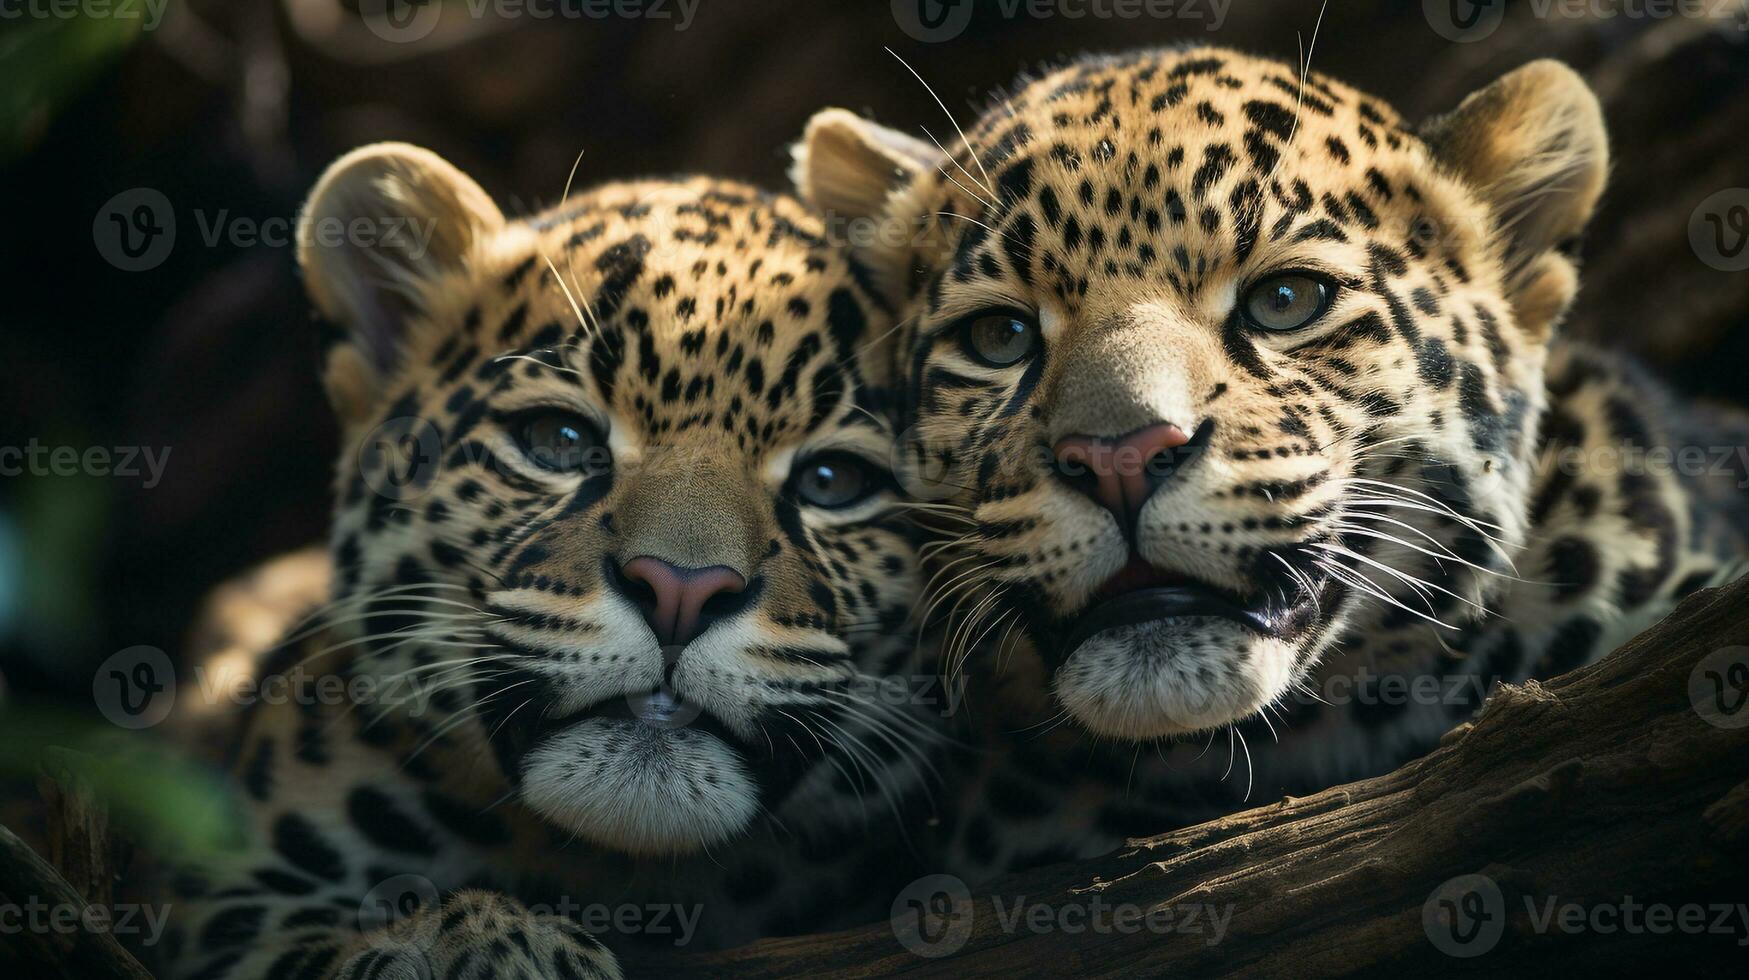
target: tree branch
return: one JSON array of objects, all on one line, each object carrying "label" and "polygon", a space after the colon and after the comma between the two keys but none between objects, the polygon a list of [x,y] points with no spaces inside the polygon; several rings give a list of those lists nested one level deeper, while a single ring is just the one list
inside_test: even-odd
[{"label": "tree branch", "polygon": [[[1108,856],[1014,875],[926,926],[943,949],[962,936],[964,946],[946,958],[924,958],[903,947],[894,934],[917,935],[916,914],[836,934],[769,940],[716,954],[628,957],[629,973],[667,969],[727,976],[1008,976],[1042,971],[1080,977],[1153,975],[1280,978],[1420,971],[1525,976],[1589,965],[1614,974],[1631,964],[1668,963],[1672,953],[1731,961],[1749,939],[1749,822],[1749,707],[1736,702],[1749,659],[1748,579],[1687,598],[1671,616],[1600,662],[1550,681],[1499,688],[1475,720],[1450,733],[1436,751],[1391,773],[1143,840]],[[1156,926],[1119,931],[1115,924],[1150,913]],[[1101,917],[1113,928],[1068,930]],[[1647,905],[1671,905],[1669,922]]]}]

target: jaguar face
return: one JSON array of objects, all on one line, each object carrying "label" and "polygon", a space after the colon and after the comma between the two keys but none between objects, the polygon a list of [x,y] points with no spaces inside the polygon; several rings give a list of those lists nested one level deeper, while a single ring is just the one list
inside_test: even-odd
[{"label": "jaguar face", "polygon": [[[890,358],[883,305],[860,287],[848,257],[825,246],[818,221],[796,202],[714,179],[610,185],[571,198],[532,219],[508,222],[476,184],[440,158],[413,147],[384,143],[341,158],[316,187],[304,217],[300,256],[316,308],[341,329],[326,354],[325,381],[345,427],[333,540],[340,606],[354,610],[364,672],[425,679],[442,713],[413,723],[476,754],[510,784],[521,803],[561,829],[627,854],[689,853],[736,836],[837,771],[860,769],[878,782],[903,779],[920,739],[891,739],[910,724],[868,693],[876,680],[901,669],[912,647],[903,627],[919,586],[909,532],[888,470]],[[363,219],[436,228],[427,247],[365,249],[321,241],[317,230]]]},{"label": "jaguar face", "polygon": [[907,488],[941,502],[943,582],[972,621],[947,625],[951,656],[967,656],[966,637],[1015,635],[1039,655],[1061,707],[1093,735],[1139,740],[1215,729],[1256,715],[1301,685],[1345,634],[1457,626],[1482,608],[1522,539],[1547,340],[1576,283],[1570,247],[1601,190],[1606,152],[1596,101],[1569,69],[1543,61],[1507,75],[1444,117],[1411,127],[1382,102],[1328,79],[1226,50],[1195,48],[1086,59],[1020,84],[972,127],[953,154],[836,109],[817,115],[798,149],[795,177],[805,197],[825,210],[879,221],[887,233],[862,251],[901,308],[910,394],[904,456]]}]

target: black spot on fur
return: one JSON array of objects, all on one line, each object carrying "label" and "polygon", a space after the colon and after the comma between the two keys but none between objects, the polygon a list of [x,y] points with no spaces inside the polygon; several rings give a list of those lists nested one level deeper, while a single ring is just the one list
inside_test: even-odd
[{"label": "black spot on fur", "polygon": [[295,813],[283,814],[275,823],[272,832],[274,849],[294,867],[330,881],[339,881],[345,876],[345,866],[340,854],[305,818]]},{"label": "black spot on fur", "polygon": [[353,790],[347,797],[347,810],[349,818],[366,838],[379,847],[390,850],[421,855],[431,855],[437,852],[429,830],[409,817],[396,801],[384,792],[370,787],[360,787]]}]

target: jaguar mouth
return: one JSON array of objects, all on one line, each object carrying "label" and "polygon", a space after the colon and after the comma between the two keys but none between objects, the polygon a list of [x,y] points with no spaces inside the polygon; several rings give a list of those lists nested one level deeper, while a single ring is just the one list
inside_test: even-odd
[{"label": "jaguar mouth", "polygon": [[1288,640],[1307,627],[1316,617],[1319,602],[1329,583],[1327,575],[1305,579],[1315,588],[1310,592],[1296,581],[1288,583],[1270,582],[1249,597],[1183,575],[1159,570],[1138,557],[1134,557],[1097,591],[1094,604],[1069,624],[1060,647],[1064,659],[1093,637],[1108,630],[1166,620],[1195,617],[1227,619],[1263,636]]},{"label": "jaguar mouth", "polygon": [[659,730],[694,729],[714,736],[726,742],[739,745],[744,742],[697,703],[682,698],[663,684],[649,691],[609,698],[563,715],[546,718],[540,726],[543,733],[558,731],[589,720],[601,720],[628,726],[641,726]]}]

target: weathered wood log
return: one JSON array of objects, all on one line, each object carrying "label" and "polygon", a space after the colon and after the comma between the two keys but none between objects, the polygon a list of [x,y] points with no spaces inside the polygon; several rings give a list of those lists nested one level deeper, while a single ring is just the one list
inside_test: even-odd
[{"label": "weathered wood log", "polygon": [[1549,681],[1501,688],[1433,753],[1388,774],[1143,840],[1107,857],[1014,875],[964,903],[938,903],[921,924],[912,910],[871,926],[833,934],[770,940],[726,952],[629,960],[630,971],[668,969],[722,976],[1105,976],[1288,977],[1478,973],[1512,977],[1591,966],[1610,976],[1637,965],[1749,960],[1749,819],[1749,579],[1691,596],[1667,619],[1596,664]]},{"label": "weathered wood log", "polygon": [[112,831],[109,811],[87,775],[89,758],[69,749],[50,748],[45,751],[37,788],[45,804],[46,824],[50,831],[47,858],[72,888],[92,904],[109,906],[114,902],[116,884],[126,867],[130,849],[128,843]]},{"label": "weathered wood log", "polygon": [[108,930],[114,906],[87,901],[57,870],[9,830],[0,825],[0,907],[6,910],[3,943],[7,948],[1,960],[17,971],[13,976],[58,977],[74,980],[122,978],[126,980],[151,980],[151,974],[121,946]]}]

